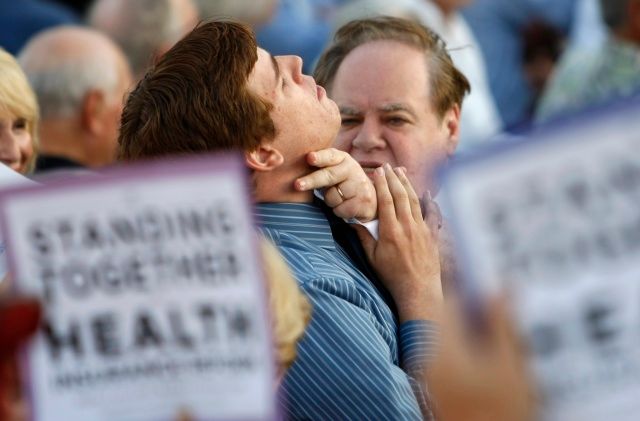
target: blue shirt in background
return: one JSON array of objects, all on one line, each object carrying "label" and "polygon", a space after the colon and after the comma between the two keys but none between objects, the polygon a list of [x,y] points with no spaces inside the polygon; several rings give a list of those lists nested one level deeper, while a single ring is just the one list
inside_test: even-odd
[{"label": "blue shirt in background", "polygon": [[256,37],[260,46],[274,55],[299,55],[304,61],[303,72],[307,74],[311,73],[315,61],[328,41],[331,33],[331,25],[325,18],[317,13],[317,6],[312,0],[280,0],[277,11],[271,21],[257,31]]},{"label": "blue shirt in background", "polygon": [[0,46],[13,55],[17,55],[22,48],[28,41],[31,37],[42,30],[59,25],[71,25],[79,23],[79,18],[70,10],[60,5],[44,1],[36,0],[0,0]]}]

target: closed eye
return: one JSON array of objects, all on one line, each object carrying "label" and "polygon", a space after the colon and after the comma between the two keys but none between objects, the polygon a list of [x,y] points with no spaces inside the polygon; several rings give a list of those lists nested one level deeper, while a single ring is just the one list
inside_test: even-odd
[{"label": "closed eye", "polygon": [[347,117],[343,117],[341,121],[342,127],[349,128],[347,127],[352,127],[359,124],[360,122],[360,120],[356,118]]},{"label": "closed eye", "polygon": [[391,117],[386,118],[386,123],[392,126],[399,127],[409,123],[410,122],[406,118],[395,116]]},{"label": "closed eye", "polygon": [[16,119],[13,124],[13,129],[16,130],[25,130],[27,127],[27,123],[26,119],[22,118],[18,118],[20,119]]}]

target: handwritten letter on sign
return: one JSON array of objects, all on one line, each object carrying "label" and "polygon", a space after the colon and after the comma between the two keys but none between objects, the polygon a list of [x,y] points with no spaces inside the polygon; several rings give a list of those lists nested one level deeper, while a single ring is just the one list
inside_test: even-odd
[{"label": "handwritten letter on sign", "polygon": [[640,127],[637,106],[617,109],[589,120],[582,119],[569,126],[545,132],[526,142],[455,165],[445,177],[444,197],[453,214],[464,266],[466,298],[479,299],[507,287],[511,292],[518,321],[531,347],[534,371],[539,381],[546,420],[636,420],[640,411],[640,249]]},{"label": "handwritten letter on sign", "polygon": [[43,327],[25,357],[30,399],[36,420],[143,420],[174,419],[182,410],[197,419],[270,419],[274,417],[273,367],[263,288],[249,209],[246,181],[240,161],[234,156],[222,157],[149,164],[145,166],[120,170],[111,174],[74,180],[65,184],[11,191],[1,197],[1,209],[11,268],[18,290],[42,296],[45,312]]}]

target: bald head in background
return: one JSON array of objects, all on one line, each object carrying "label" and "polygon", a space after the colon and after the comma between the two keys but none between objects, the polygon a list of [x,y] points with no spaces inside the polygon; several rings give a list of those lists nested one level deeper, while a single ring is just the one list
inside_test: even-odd
[{"label": "bald head in background", "polygon": [[215,17],[230,17],[250,25],[254,30],[269,22],[275,14],[280,0],[194,0],[197,6],[203,19]]},{"label": "bald head in background", "polygon": [[32,38],[21,52],[18,58],[38,98],[41,114],[40,136],[41,140],[40,156],[36,163],[36,171],[74,167],[102,167],[115,161],[119,125],[124,99],[133,82],[128,62],[119,47],[105,35],[91,29],[72,26],[62,26],[42,32]]},{"label": "bald head in background", "polygon": [[192,0],[95,0],[90,9],[88,19],[90,26],[108,35],[122,48],[131,66],[135,79],[141,79],[150,65],[166,52],[180,39],[195,27],[199,20],[199,12]]}]

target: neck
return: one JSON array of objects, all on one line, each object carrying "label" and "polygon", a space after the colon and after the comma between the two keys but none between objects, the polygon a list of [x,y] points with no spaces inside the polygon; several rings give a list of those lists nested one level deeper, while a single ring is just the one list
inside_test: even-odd
[{"label": "neck", "polygon": [[87,159],[84,146],[82,131],[74,119],[70,118],[65,119],[43,120],[40,126],[40,136],[41,140],[40,153],[44,155],[52,155],[65,157],[84,165],[88,165]]},{"label": "neck", "polygon": [[253,174],[254,190],[254,195],[256,202],[281,203],[310,203],[313,199],[313,191],[308,191],[304,192],[296,191],[293,186],[295,178],[284,174],[280,174],[277,170],[268,172],[256,172]]}]

